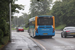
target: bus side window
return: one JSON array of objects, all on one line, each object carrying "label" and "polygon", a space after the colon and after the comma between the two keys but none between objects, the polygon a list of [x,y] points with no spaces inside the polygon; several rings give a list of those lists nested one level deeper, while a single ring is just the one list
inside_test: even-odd
[{"label": "bus side window", "polygon": [[32,24],[35,29],[35,21],[32,21]]}]

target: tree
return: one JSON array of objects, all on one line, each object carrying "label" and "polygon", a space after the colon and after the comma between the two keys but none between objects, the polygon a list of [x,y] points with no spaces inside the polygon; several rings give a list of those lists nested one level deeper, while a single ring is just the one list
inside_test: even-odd
[{"label": "tree", "polygon": [[[6,36],[9,36],[9,24],[6,22],[9,22],[9,0],[0,0],[0,46],[1,44],[2,38]],[[16,8],[21,9],[19,10],[23,9],[23,5],[14,4],[14,2],[17,0],[12,0],[12,10],[11,8],[12,12],[12,16],[14,13],[15,12],[20,12],[16,10]]]},{"label": "tree", "polygon": [[[60,18],[62,14],[63,9],[62,11],[63,7],[62,9],[63,5],[62,7],[61,4],[63,2],[57,2],[59,1],[55,2],[55,4],[52,9],[51,12],[51,14],[55,16],[55,20],[56,26],[59,26],[62,22],[62,17],[60,20]],[[58,5],[59,5],[59,6],[58,7]]]},{"label": "tree", "polygon": [[18,26],[17,22],[18,24],[18,17],[16,16],[14,17],[13,17],[12,21],[12,25],[15,27],[17,24]]},{"label": "tree", "polygon": [[42,0],[38,2],[35,0],[31,0],[31,4],[30,8],[31,16],[32,17],[39,15],[45,15],[49,12],[50,8],[50,4],[52,3],[52,0]]},{"label": "tree", "polygon": [[55,16],[56,22],[56,26],[59,26],[61,24],[66,24],[66,26],[74,26],[75,24],[74,20],[75,21],[74,17],[75,19],[75,10],[74,12],[75,8],[74,10],[75,6],[75,0],[64,0],[61,2],[57,2],[59,1],[55,2],[55,4],[52,9],[51,12],[51,14]]}]

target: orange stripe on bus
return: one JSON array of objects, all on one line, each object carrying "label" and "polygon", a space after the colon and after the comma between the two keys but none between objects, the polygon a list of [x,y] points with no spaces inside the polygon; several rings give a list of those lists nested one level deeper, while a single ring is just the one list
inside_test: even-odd
[{"label": "orange stripe on bus", "polygon": [[36,16],[35,19],[35,31],[37,28],[37,20],[38,16]]},{"label": "orange stripe on bus", "polygon": [[55,17],[53,15],[53,27],[55,30]]}]

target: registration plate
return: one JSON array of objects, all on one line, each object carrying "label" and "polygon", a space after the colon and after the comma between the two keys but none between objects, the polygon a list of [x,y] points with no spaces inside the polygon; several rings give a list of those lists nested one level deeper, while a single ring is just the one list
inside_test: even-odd
[{"label": "registration plate", "polygon": [[47,35],[47,33],[43,33],[43,35]]},{"label": "registration plate", "polygon": [[75,34],[75,33],[71,33],[71,34]]}]

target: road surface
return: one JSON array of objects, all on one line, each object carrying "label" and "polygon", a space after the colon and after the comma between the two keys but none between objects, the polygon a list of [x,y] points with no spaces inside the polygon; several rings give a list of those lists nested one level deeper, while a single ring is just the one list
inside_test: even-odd
[{"label": "road surface", "polygon": [[56,37],[50,38],[43,38],[37,39],[39,38],[33,39],[40,44],[44,47],[45,47],[45,50],[75,50],[75,38],[73,37],[61,38],[60,34],[57,33],[55,36]]},{"label": "road surface", "polygon": [[[71,36],[71,37],[67,37],[67,38],[61,38],[60,33],[61,33],[61,31],[56,31],[55,36],[53,38],[43,37],[43,38],[42,37],[39,37],[39,38],[31,38],[27,32],[27,31],[24,32],[16,32],[16,31],[12,31],[12,43],[13,43],[12,48],[10,48],[9,50],[15,50],[15,48],[16,48],[16,50],[75,50],[75,38]],[[15,40],[13,40],[15,38]],[[14,47],[16,45],[16,47]],[[17,47],[18,44],[18,47]],[[14,44],[14,43],[16,43]],[[15,41],[15,42],[14,41]],[[8,47],[9,48],[9,47]],[[17,49],[18,48],[18,49]],[[8,50],[8,49],[7,50]]]}]

